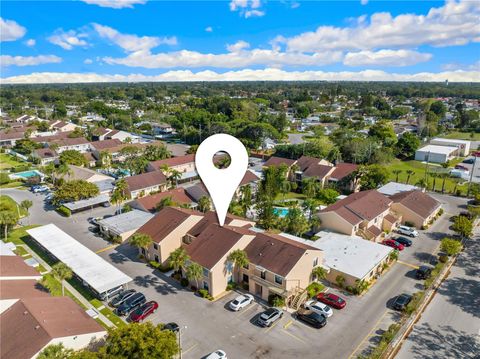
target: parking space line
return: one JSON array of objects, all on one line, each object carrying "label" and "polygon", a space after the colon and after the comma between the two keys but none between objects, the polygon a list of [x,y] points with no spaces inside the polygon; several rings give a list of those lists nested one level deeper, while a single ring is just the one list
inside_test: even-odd
[{"label": "parking space line", "polygon": [[97,254],[108,250],[116,247],[119,244],[113,244],[115,245],[111,245],[97,251],[94,253],[98,253]]},{"label": "parking space line", "polygon": [[254,305],[250,306],[250,307],[246,309],[241,311],[238,315],[239,316],[241,316],[247,313],[248,313],[248,311],[257,307],[256,305]]},{"label": "parking space line", "polygon": [[397,260],[397,263],[407,266],[412,267],[410,268],[418,269],[419,267],[420,266],[414,265],[406,262],[400,261],[402,260]]},{"label": "parking space line", "polygon": [[182,350],[182,355],[184,355],[188,353],[188,352],[192,350],[197,346],[198,346],[198,343],[193,344],[191,347],[190,347],[187,349],[183,351]]},{"label": "parking space line", "polygon": [[286,323],[283,327],[285,329],[287,329],[293,322],[291,319],[290,321]]},{"label": "parking space line", "polygon": [[293,338],[305,344],[306,344],[306,341],[305,341],[299,337],[291,333],[284,329],[283,328],[283,332]]},{"label": "parking space line", "polygon": [[375,324],[368,334],[366,335],[355,349],[350,355],[347,359],[351,359],[354,355],[360,348],[369,337],[370,339],[370,337],[373,332],[384,318],[387,313],[390,311],[386,310]]},{"label": "parking space line", "polygon": [[275,322],[272,326],[271,326],[265,329],[264,332],[265,333],[266,333],[273,329],[280,321]]}]

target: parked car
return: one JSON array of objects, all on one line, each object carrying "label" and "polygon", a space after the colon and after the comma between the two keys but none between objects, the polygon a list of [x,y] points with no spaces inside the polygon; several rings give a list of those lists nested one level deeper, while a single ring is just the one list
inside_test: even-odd
[{"label": "parked car", "polygon": [[475,158],[468,158],[464,160],[463,159],[462,163],[469,164],[473,164],[475,160],[473,159]]},{"label": "parked car", "polygon": [[31,191],[34,193],[40,193],[49,191],[49,190],[48,186],[42,185],[35,185],[31,187]]},{"label": "parked car", "polygon": [[88,220],[89,223],[94,225],[98,225],[98,221],[102,219],[101,217],[89,217]]},{"label": "parked car", "polygon": [[466,171],[469,172],[469,169],[467,167],[457,164],[454,168],[458,170]]},{"label": "parked car", "polygon": [[208,355],[205,359],[227,359],[227,354],[222,350],[216,350]]},{"label": "parked car", "polygon": [[316,298],[318,301],[326,304],[336,309],[343,309],[346,305],[346,301],[342,298],[332,293],[319,293]]},{"label": "parked car", "polygon": [[404,245],[396,241],[391,239],[386,239],[388,240],[384,240],[383,243],[385,245],[396,249],[400,251],[402,251],[404,249]]},{"label": "parked car", "polygon": [[142,321],[150,315],[154,313],[155,313],[158,308],[158,303],[155,301],[150,301],[138,307],[133,311],[130,313],[129,317],[129,321],[134,322],[140,322]]},{"label": "parked car", "polygon": [[411,237],[417,237],[418,235],[418,233],[414,228],[402,225],[403,226],[399,226],[397,232]]},{"label": "parked car", "polygon": [[169,323],[168,323],[163,326],[163,330],[169,330],[175,333],[177,333],[180,329],[177,323],[171,322]]},{"label": "parked car", "polygon": [[238,311],[249,305],[254,301],[254,297],[250,294],[245,294],[237,297],[229,303],[229,308],[234,311]]},{"label": "parked car", "polygon": [[412,241],[411,239],[401,236],[398,237],[394,239],[394,240],[399,243],[406,247],[407,247],[411,246],[413,242]]},{"label": "parked car", "polygon": [[310,310],[300,309],[301,310],[297,311],[296,318],[312,326],[313,327],[318,329],[323,327],[327,324],[327,320],[325,316],[319,313]]},{"label": "parked car", "polygon": [[417,279],[427,279],[430,277],[432,270],[433,269],[427,266],[420,266],[416,271],[416,273],[415,274]]},{"label": "parked car", "polygon": [[396,310],[403,311],[410,302],[412,298],[412,296],[408,294],[403,293],[396,298],[393,304],[393,308]]},{"label": "parked car", "polygon": [[122,316],[126,315],[133,310],[142,305],[146,302],[146,300],[145,296],[141,293],[137,292],[126,300],[121,305],[117,307],[116,312],[117,314]]},{"label": "parked car", "polygon": [[45,202],[49,204],[52,203],[54,196],[54,194],[53,193],[49,193],[45,198]]},{"label": "parked car", "polygon": [[109,304],[113,307],[117,307],[124,303],[124,302],[134,294],[137,292],[133,289],[128,289],[130,290],[124,290],[120,292],[117,296],[113,297]]},{"label": "parked car", "polygon": [[304,305],[306,309],[320,314],[323,315],[328,318],[329,317],[333,315],[333,310],[327,305],[323,303],[313,300],[308,300]]},{"label": "parked car", "polygon": [[101,204],[103,208],[104,207],[106,208],[111,207],[111,204],[109,202],[105,202]]},{"label": "parked car", "polygon": [[257,321],[258,325],[262,326],[263,327],[269,327],[276,321],[283,317],[283,311],[277,308],[269,308],[260,315]]}]

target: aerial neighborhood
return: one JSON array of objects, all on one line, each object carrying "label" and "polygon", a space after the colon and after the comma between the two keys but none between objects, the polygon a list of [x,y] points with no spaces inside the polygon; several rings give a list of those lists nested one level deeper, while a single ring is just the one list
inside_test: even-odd
[{"label": "aerial neighborhood", "polygon": [[[325,350],[325,357],[352,358],[379,358],[396,350],[393,344],[404,338],[426,307],[469,239],[475,235],[480,202],[480,172],[476,161],[480,143],[479,86],[437,85],[408,84],[401,88],[389,83],[274,83],[257,88],[257,84],[217,84],[213,90],[192,82],[188,94],[174,83],[164,86],[63,86],[48,88],[48,96],[41,96],[45,89],[6,87],[1,90],[1,172],[0,311],[1,335],[0,358],[56,358],[53,353],[62,351],[63,357],[130,357],[117,351],[122,336],[141,347],[130,328],[139,328],[160,343],[149,355],[160,358],[231,358],[250,357],[267,358],[312,357],[312,351]],[[224,225],[220,225],[209,192],[196,169],[195,152],[204,139],[216,133],[228,133],[239,139],[249,152],[248,167],[233,195]],[[218,153],[211,159],[218,169],[228,168],[232,161],[228,153]],[[365,339],[380,329],[377,342]],[[96,95],[89,100],[80,95],[87,91]]]}]

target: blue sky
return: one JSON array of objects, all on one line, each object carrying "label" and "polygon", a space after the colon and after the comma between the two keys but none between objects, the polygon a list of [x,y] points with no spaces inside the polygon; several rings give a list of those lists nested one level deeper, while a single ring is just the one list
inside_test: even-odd
[{"label": "blue sky", "polygon": [[172,80],[306,80],[389,80],[454,81],[480,81],[480,6],[478,2],[456,0],[444,1],[264,1],[260,0],[202,1],[86,0],[82,1],[2,1],[1,6],[1,82],[159,81]]}]

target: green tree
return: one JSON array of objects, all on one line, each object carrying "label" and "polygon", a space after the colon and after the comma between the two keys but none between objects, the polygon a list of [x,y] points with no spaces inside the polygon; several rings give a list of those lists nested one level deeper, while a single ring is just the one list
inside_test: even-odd
[{"label": "green tree", "polygon": [[374,165],[366,165],[362,166],[356,171],[356,175],[360,180],[360,185],[362,190],[375,189],[384,184],[387,183],[389,177],[389,173],[388,169],[381,165],[372,164]]},{"label": "green tree", "polygon": [[116,181],[114,190],[112,192],[110,200],[111,202],[112,203],[116,205],[120,208],[121,204],[126,200],[129,198],[128,189],[128,185],[125,179],[123,178]]},{"label": "green tree", "polygon": [[65,263],[59,262],[52,266],[52,270],[51,271],[52,275],[60,281],[62,286],[62,296],[64,296],[64,281],[72,278],[73,274],[73,273],[70,267],[68,267]]},{"label": "green tree", "polygon": [[398,157],[402,159],[413,158],[417,149],[419,148],[420,144],[420,140],[414,133],[408,132],[400,137],[396,145],[396,153]]},{"label": "green tree", "polygon": [[132,246],[136,247],[140,250],[145,253],[145,252],[148,248],[152,242],[152,239],[148,234],[137,232],[129,239],[129,244]]},{"label": "green tree", "polygon": [[163,198],[157,203],[156,207],[156,211],[159,211],[166,207],[172,206],[176,206],[177,205],[176,202],[173,201],[172,196],[168,196]]},{"label": "green tree", "polygon": [[228,255],[227,260],[233,264],[236,270],[238,276],[240,273],[240,268],[245,266],[249,264],[249,260],[246,251],[245,251],[241,249],[237,249],[233,251]]},{"label": "green tree", "polygon": [[317,282],[318,281],[325,279],[328,272],[327,271],[325,268],[318,266],[312,270],[312,277],[316,278]]},{"label": "green tree", "polygon": [[0,212],[0,224],[3,228],[5,241],[8,237],[8,231],[10,227],[12,227],[18,222],[19,218],[18,213],[12,210],[7,210],[3,208],[2,208]]},{"label": "green tree", "polygon": [[71,357],[73,353],[73,350],[65,348],[62,342],[58,344],[52,344],[44,348],[39,354],[37,358],[40,359],[67,359]]},{"label": "green tree", "polygon": [[337,275],[337,276],[335,280],[337,284],[340,288],[343,288],[346,280],[344,276],[342,275]]},{"label": "green tree", "polygon": [[30,200],[24,200],[20,203],[20,207],[21,207],[27,211],[27,213],[32,206],[33,206],[33,202]]},{"label": "green tree", "polygon": [[288,212],[283,220],[283,229],[287,232],[294,235],[298,236],[302,235],[309,230],[310,226],[307,219],[298,205],[296,205],[289,208]]},{"label": "green tree", "polygon": [[85,166],[87,165],[87,161],[83,154],[78,151],[74,150],[66,150],[60,153],[59,160],[61,164],[70,165],[81,166]]},{"label": "green tree", "polygon": [[378,121],[370,127],[369,132],[369,136],[376,138],[386,147],[390,147],[394,146],[397,142],[397,137],[394,131],[393,124],[390,122],[382,120],[383,121]]},{"label": "green tree", "polygon": [[99,195],[99,189],[96,184],[88,182],[84,180],[74,180],[63,182],[57,189],[54,195],[53,199],[53,203],[58,204],[61,202],[68,202],[91,198]]},{"label": "green tree", "polygon": [[473,232],[473,224],[471,220],[464,216],[456,216],[454,222],[452,226],[452,230],[459,235],[464,238],[468,238],[472,236]]},{"label": "green tree", "polygon": [[170,180],[172,187],[176,188],[178,185],[178,181],[181,177],[182,175],[178,170],[174,169],[170,169],[169,171],[169,175],[168,179]]},{"label": "green tree", "polygon": [[415,174],[415,171],[413,170],[408,170],[406,171],[407,175],[406,184],[410,184],[409,183],[411,176]]},{"label": "green tree", "polygon": [[450,238],[446,237],[446,238],[442,239],[440,249],[444,252],[449,256],[455,255],[459,253],[461,251],[462,247],[462,246],[461,242],[455,239]]},{"label": "green tree", "polygon": [[198,204],[198,210],[204,213],[210,210],[210,200],[207,196],[203,196],[199,199]]},{"label": "green tree", "polygon": [[108,170],[111,168],[112,164],[112,156],[110,152],[106,151],[101,151],[99,156],[100,158],[100,166]]},{"label": "green tree", "polygon": [[326,188],[318,191],[317,198],[327,205],[333,204],[337,201],[337,197],[341,194],[339,192],[331,188]]},{"label": "green tree", "polygon": [[359,294],[363,293],[364,291],[368,289],[369,284],[367,281],[363,280],[356,280],[356,284],[355,289],[356,293]]},{"label": "green tree", "polygon": [[302,180],[302,193],[306,196],[310,198],[314,198],[318,192],[319,186],[317,180],[313,177],[309,177]]},{"label": "green tree", "polygon": [[203,274],[203,267],[195,262],[191,262],[186,269],[186,276],[189,281],[193,281],[193,279],[196,283],[196,287],[198,290],[198,280],[202,278]]},{"label": "green tree", "polygon": [[241,197],[240,204],[242,208],[243,214],[243,216],[246,216],[247,210],[251,207],[253,203],[252,198],[252,190],[251,186],[247,184],[241,187],[240,190]]},{"label": "green tree", "polygon": [[181,247],[180,247],[171,252],[171,253],[169,257],[169,263],[172,268],[177,272],[180,272],[185,269],[185,267],[187,262],[190,258],[187,253],[185,249]]},{"label": "green tree", "polygon": [[166,159],[171,157],[171,153],[167,148],[165,145],[161,144],[162,145],[148,145],[145,149],[144,154],[145,158],[149,161],[153,161]]},{"label": "green tree", "polygon": [[99,351],[100,357],[111,358],[125,358],[148,359],[152,358],[161,359],[171,359],[175,357],[179,351],[179,346],[176,340],[176,334],[168,330],[162,330],[162,326],[155,326],[150,322],[140,324],[136,323],[109,329],[105,344]]},{"label": "green tree", "polygon": [[393,171],[392,169],[392,173],[396,176],[396,182],[400,181],[399,180],[399,176],[403,171],[398,169],[394,169]]}]

